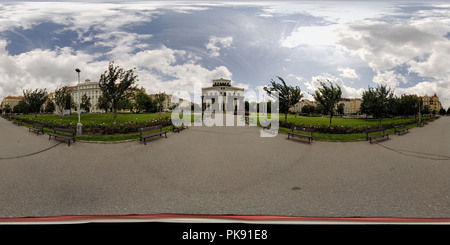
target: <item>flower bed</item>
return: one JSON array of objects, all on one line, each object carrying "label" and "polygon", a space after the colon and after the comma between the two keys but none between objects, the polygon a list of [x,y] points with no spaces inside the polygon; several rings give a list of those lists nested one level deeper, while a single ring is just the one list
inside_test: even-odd
[{"label": "flower bed", "polygon": [[[172,125],[170,117],[163,117],[165,118],[150,120],[152,121],[145,121],[135,122],[131,121],[121,124],[109,124],[103,123],[99,124],[91,123],[87,123],[83,124],[83,134],[90,135],[102,135],[125,134],[134,133],[138,132],[138,128],[147,127],[158,125],[162,125],[164,127]],[[77,124],[69,123],[65,123],[61,121],[55,121],[39,120],[32,118],[27,118],[21,117],[17,119],[19,119],[23,122],[31,125],[34,123],[38,123],[44,125],[45,128],[51,129],[56,127],[61,128],[66,128],[75,129]]]},{"label": "flower bed", "polygon": [[[333,125],[329,128],[328,125],[318,125],[302,124],[304,123],[298,124],[291,123],[289,122],[279,121],[279,127],[289,128],[289,129],[293,126],[305,128],[310,128],[316,130],[314,131],[319,133],[336,134],[348,134],[365,133],[367,130],[379,128],[379,125],[363,126],[351,126]],[[400,123],[392,123],[382,124],[381,128],[391,129],[399,125],[407,125],[416,124],[417,121],[412,120]]]}]

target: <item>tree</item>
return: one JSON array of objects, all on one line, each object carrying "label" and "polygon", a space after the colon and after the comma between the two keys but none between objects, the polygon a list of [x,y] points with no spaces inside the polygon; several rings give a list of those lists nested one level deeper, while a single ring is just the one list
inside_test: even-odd
[{"label": "tree", "polygon": [[419,98],[415,95],[402,95],[400,99],[400,115],[405,116],[405,117],[408,116],[415,115],[418,113],[419,103]]},{"label": "tree", "polygon": [[140,89],[142,90],[138,90],[135,95],[135,107],[138,113],[139,112],[143,112],[141,111],[150,112],[155,107],[153,101],[150,96],[146,93],[144,89]]},{"label": "tree", "polygon": [[285,123],[287,120],[287,114],[289,113],[289,109],[299,101],[303,96],[299,87],[297,86],[293,86],[287,85],[281,77],[277,77],[281,83],[277,83],[272,79],[270,82],[272,87],[264,87],[264,89],[268,94],[271,97],[278,100],[279,110],[280,112],[285,114]]},{"label": "tree", "polygon": [[314,113],[315,111],[315,107],[311,105],[308,104],[304,105],[301,109],[301,113],[308,114]]},{"label": "tree", "polygon": [[137,80],[137,76],[134,74],[134,70],[132,69],[125,71],[118,66],[114,66],[114,62],[110,62],[107,70],[100,76],[99,85],[103,95],[107,100],[109,102],[114,114],[114,123],[116,123],[117,111],[120,101],[124,100],[130,97],[135,89],[134,84]]},{"label": "tree", "polygon": [[29,109],[29,113],[30,112],[35,114],[35,118],[37,118],[37,112],[38,114],[41,110],[48,97],[48,95],[46,91],[46,89],[35,89],[34,91],[32,90],[24,90],[23,92],[24,96],[24,100],[28,105]]},{"label": "tree", "polygon": [[334,86],[331,82],[327,80],[330,84],[330,86],[327,86],[324,82],[317,80],[321,83],[319,84],[323,87],[317,89],[313,95],[313,96],[318,103],[323,106],[323,107],[325,114],[330,116],[329,128],[330,127],[331,127],[332,118],[334,113],[334,109],[341,98],[342,92],[341,88],[338,85]]},{"label": "tree", "polygon": [[450,106],[449,106],[446,113],[448,115],[450,115]]},{"label": "tree", "polygon": [[83,94],[81,98],[80,108],[86,111],[86,112],[90,112],[91,102],[91,98],[86,95],[87,94]]},{"label": "tree", "polygon": [[157,109],[159,113],[159,118],[161,118],[161,114],[164,104],[165,99],[166,101],[166,95],[163,91],[162,93],[157,93],[155,96],[155,102]]},{"label": "tree", "polygon": [[393,97],[393,94],[390,89],[388,89],[386,85],[380,85],[379,87],[373,88],[369,87],[369,89],[363,92],[362,99],[361,107],[361,112],[369,115],[373,115],[376,118],[380,118],[380,128],[381,126],[381,121],[383,117],[388,114],[389,110],[388,106],[389,102]]},{"label": "tree", "polygon": [[45,105],[45,107],[44,111],[47,113],[53,113],[55,110],[55,106],[54,102],[50,99],[48,99]]},{"label": "tree", "polygon": [[345,104],[343,103],[339,103],[337,106],[337,107],[336,111],[338,115],[343,115],[344,113],[345,108]]},{"label": "tree", "polygon": [[72,89],[71,89],[67,86],[59,86],[55,91],[54,99],[55,103],[55,105],[61,113],[62,115],[62,119],[64,119],[64,111],[67,110],[71,110],[75,105],[74,99],[73,98],[71,94],[72,93]]},{"label": "tree", "polygon": [[98,98],[97,107],[102,110],[106,110],[105,111],[106,114],[110,108],[111,107],[109,102],[106,98],[105,96],[101,95]]},{"label": "tree", "polygon": [[9,114],[11,111],[11,106],[7,103],[4,107],[3,109],[4,113]]},{"label": "tree", "polygon": [[423,115],[427,115],[431,113],[430,108],[428,105],[426,105],[422,107],[421,110],[421,114]]},{"label": "tree", "polygon": [[30,108],[29,104],[25,102],[25,100],[21,99],[23,100],[20,100],[18,104],[13,107],[13,112],[16,113],[22,113],[26,114],[30,112]]},{"label": "tree", "polygon": [[446,114],[446,110],[443,108],[442,107],[439,111],[439,115],[445,115]]},{"label": "tree", "polygon": [[131,101],[130,99],[124,99],[119,102],[118,109],[121,110],[129,110],[134,113],[133,108],[134,110],[134,105]]}]

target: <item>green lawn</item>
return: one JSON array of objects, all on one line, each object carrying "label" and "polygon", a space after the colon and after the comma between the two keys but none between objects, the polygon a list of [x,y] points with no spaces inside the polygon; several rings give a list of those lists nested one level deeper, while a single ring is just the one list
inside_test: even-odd
[{"label": "green lawn", "polygon": [[[366,135],[364,133],[342,134],[337,134],[317,133],[314,133],[314,140],[335,141],[356,141],[365,140]],[[126,134],[102,135],[85,135],[77,137],[78,140],[99,141],[121,141],[126,140],[139,139],[139,133],[130,133]],[[117,123],[121,124],[129,122],[142,122],[155,120],[159,118],[159,113],[142,113],[138,114],[128,113],[117,113]],[[332,119],[332,126],[377,126],[379,123],[379,119],[352,119],[336,117]],[[306,117],[302,116],[288,115],[287,121],[295,124],[318,125],[323,125],[328,126],[329,122],[329,117]],[[81,114],[81,124],[113,124],[113,113],[108,113],[106,114]],[[37,115],[38,120],[59,122],[63,119],[65,123],[71,123],[76,126],[78,119],[78,114],[72,114],[74,115],[64,117],[64,120],[61,116],[53,115]],[[397,123],[401,123],[416,120],[413,118],[387,118],[382,120],[382,124]],[[291,129],[280,127],[279,132],[282,133],[287,133]],[[162,113],[160,117],[171,117],[171,113]],[[25,115],[19,117],[33,118],[34,120],[35,115]],[[390,134],[394,134],[394,129],[386,130]],[[284,115],[279,116],[280,121],[284,121]],[[406,126],[411,129],[416,125],[414,124]],[[269,121],[273,119],[270,114],[267,116]],[[193,113],[190,121],[193,121],[195,116]],[[171,130],[171,127],[165,127],[165,130]],[[46,132],[50,132],[50,129],[45,129]],[[262,120],[263,116],[258,118]],[[28,126],[32,125],[24,125]]]},{"label": "green lawn", "polygon": [[[332,117],[332,126],[375,126],[379,125],[380,121],[379,119],[366,119],[362,118],[358,119],[347,118],[337,117]],[[287,121],[288,122],[295,124],[319,125],[323,125],[328,126],[329,124],[329,117],[313,117],[297,116],[288,114]],[[385,118],[381,120],[382,124],[398,123],[402,123],[416,120],[413,118]],[[283,122],[284,120],[284,114],[279,114],[279,120]],[[271,120],[270,115],[267,115],[267,120],[269,121]],[[260,115],[260,120],[262,120]]]},{"label": "green lawn", "polygon": [[[159,113],[141,113],[137,114],[129,113],[118,113],[116,120],[118,124],[129,122],[150,121],[159,118]],[[90,123],[95,124],[102,124],[100,123],[110,124],[114,122],[114,113],[103,113],[99,114],[95,113],[88,113],[86,114],[81,114],[80,120],[82,124],[86,124]],[[49,114],[39,115],[38,113],[37,118],[38,120],[51,121],[58,121],[58,122],[62,120],[66,123],[78,124],[78,114],[73,114],[69,116],[62,117],[54,114]],[[161,113],[161,118],[167,117],[171,117],[171,113]],[[23,115],[22,117],[32,118],[34,119],[36,115]]]}]

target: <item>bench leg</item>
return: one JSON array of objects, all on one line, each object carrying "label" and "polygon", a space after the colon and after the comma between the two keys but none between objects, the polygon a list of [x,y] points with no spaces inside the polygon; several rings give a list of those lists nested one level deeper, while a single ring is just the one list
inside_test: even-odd
[{"label": "bench leg", "polygon": [[146,138],[144,138],[144,145],[146,145]]},{"label": "bench leg", "polygon": [[[167,134],[165,132],[164,135],[165,133],[165,138],[167,138]],[[178,132],[179,134],[179,131]]]}]

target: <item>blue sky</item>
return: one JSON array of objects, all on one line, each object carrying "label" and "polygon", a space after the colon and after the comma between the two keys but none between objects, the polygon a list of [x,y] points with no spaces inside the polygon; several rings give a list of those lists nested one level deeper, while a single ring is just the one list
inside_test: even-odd
[{"label": "blue sky", "polygon": [[111,60],[124,69],[136,68],[139,79],[138,84],[151,93],[163,91],[167,93],[186,91],[192,95],[201,86],[208,86],[213,78],[231,78],[234,85],[243,87],[248,91],[260,89],[278,76],[284,78],[289,84],[300,87],[308,99],[319,84],[318,80],[328,80],[341,86],[345,97],[359,97],[365,89],[383,84],[389,85],[398,94],[438,95],[446,109],[450,104],[450,4],[445,2],[393,1],[155,1],[59,1],[51,2],[29,1],[3,1],[0,5],[0,98],[10,95],[20,95],[25,88],[46,88],[50,93],[59,85],[74,85],[77,80],[75,68],[81,69],[81,79],[97,81]]}]

